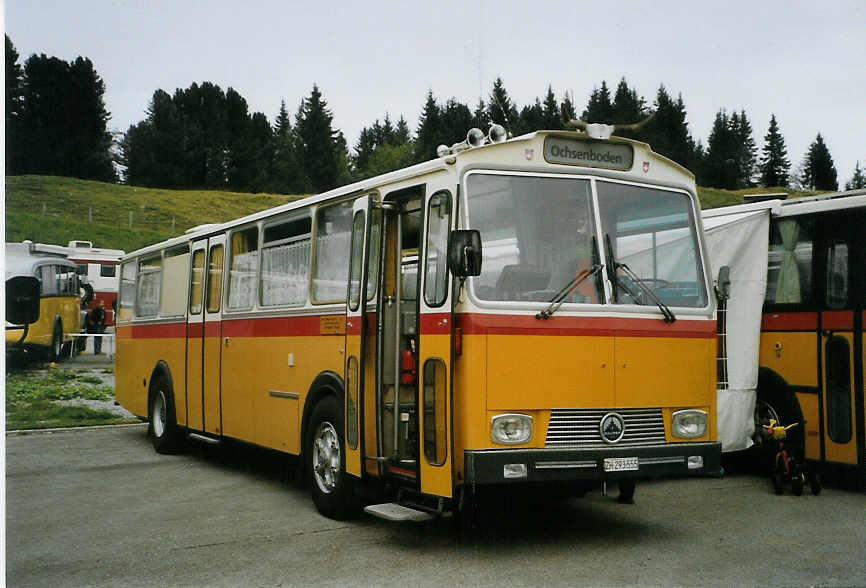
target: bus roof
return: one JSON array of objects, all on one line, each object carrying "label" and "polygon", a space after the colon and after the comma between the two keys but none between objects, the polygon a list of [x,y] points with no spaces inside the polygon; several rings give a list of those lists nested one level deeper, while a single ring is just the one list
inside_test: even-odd
[{"label": "bus roof", "polygon": [[5,278],[21,275],[33,276],[33,271],[37,266],[51,264],[74,268],[76,264],[66,258],[66,247],[61,246],[33,243],[29,241],[18,243],[6,243],[5,252]]},{"label": "bus roof", "polygon": [[[513,169],[559,171],[564,173],[605,175],[640,181],[658,181],[694,189],[694,175],[681,165],[653,151],[647,143],[615,136],[607,140],[590,139],[586,133],[580,131],[544,130],[526,134],[498,143],[488,143],[340,187],[222,223],[211,223],[192,228],[182,235],[127,253],[124,258],[135,257],[223,232],[231,228],[260,220],[267,217],[354,194],[359,194],[438,172],[452,173],[471,167],[506,165]],[[560,161],[547,161],[548,155],[544,152],[548,136],[577,144],[608,145],[630,145],[633,161],[628,169],[614,169],[597,165],[577,165]],[[689,186],[682,185],[685,177]]]}]

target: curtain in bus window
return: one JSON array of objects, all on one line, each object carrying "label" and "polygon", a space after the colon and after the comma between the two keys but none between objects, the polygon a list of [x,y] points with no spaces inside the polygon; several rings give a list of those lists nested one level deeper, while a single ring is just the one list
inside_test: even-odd
[{"label": "curtain in bus window", "polygon": [[136,303],[136,316],[147,317],[157,315],[159,310],[162,261],[161,257],[154,257],[140,262],[137,286]]},{"label": "curtain in bus window", "polygon": [[262,298],[261,302],[263,306],[292,305],[302,305],[306,301],[309,270],[310,248],[310,239],[303,240],[264,249],[262,253]]},{"label": "curtain in bus window", "polygon": [[316,223],[316,243],[312,290],[313,299],[317,302],[340,302],[345,300],[348,280],[348,261],[351,236],[351,224],[352,202],[345,202],[340,204],[323,208],[318,211]]},{"label": "curtain in bus window", "polygon": [[795,254],[795,250],[798,242],[800,227],[795,219],[782,220],[777,224],[781,235],[783,248],[782,259],[777,281],[774,302],[779,303],[798,303],[802,302],[799,270]]},{"label": "curtain in bus window", "polygon": [[160,316],[179,316],[185,314],[189,266],[189,251],[175,253],[169,251],[166,255],[163,263],[160,310]]},{"label": "curtain in bus window", "polygon": [[228,308],[234,310],[252,308],[255,297],[255,289],[256,271],[258,256],[258,228],[250,229],[233,233],[231,239],[231,265],[229,275],[229,281]]}]

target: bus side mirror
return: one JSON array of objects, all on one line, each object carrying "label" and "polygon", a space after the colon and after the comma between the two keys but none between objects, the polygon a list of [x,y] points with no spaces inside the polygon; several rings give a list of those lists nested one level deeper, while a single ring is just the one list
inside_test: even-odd
[{"label": "bus side mirror", "polygon": [[447,258],[448,268],[455,277],[462,278],[480,275],[482,262],[482,244],[479,230],[456,230],[451,232],[449,236]]},{"label": "bus side mirror", "polygon": [[28,325],[38,321],[40,313],[40,284],[37,278],[30,276],[18,276],[7,279],[6,284],[6,321],[15,325]]}]

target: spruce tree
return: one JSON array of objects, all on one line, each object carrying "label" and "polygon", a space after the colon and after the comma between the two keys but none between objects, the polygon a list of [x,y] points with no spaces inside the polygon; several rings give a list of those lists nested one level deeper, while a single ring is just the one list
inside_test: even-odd
[{"label": "spruce tree", "polygon": [[846,183],[845,188],[847,190],[853,190],[866,188],[866,175],[860,167],[859,160],[856,163],[854,173],[850,181]]},{"label": "spruce tree", "polygon": [[444,143],[449,145],[464,140],[468,132],[473,126],[474,118],[472,112],[466,104],[461,103],[452,97],[446,103],[445,108],[441,110],[441,126],[445,139]]},{"label": "spruce tree", "polygon": [[295,139],[290,119],[284,99],[282,100],[280,110],[275,120],[273,131],[273,151],[270,182],[271,190],[281,194],[289,194],[302,191],[305,183],[302,179],[295,156]]},{"label": "spruce tree", "polygon": [[394,135],[394,141],[395,145],[403,145],[409,143],[411,139],[411,133],[409,129],[408,124],[402,114],[395,128]]},{"label": "spruce tree", "polygon": [[433,94],[432,90],[428,90],[426,100],[419,121],[418,129],[416,135],[413,161],[418,162],[425,161],[436,157],[436,150],[439,145],[445,143],[448,139],[443,136],[440,108]]},{"label": "spruce tree", "polygon": [[602,81],[601,88],[595,88],[591,94],[586,107],[583,112],[581,118],[585,121],[591,123],[606,123],[608,124],[613,122],[613,105],[611,101],[610,93],[605,81]]},{"label": "spruce tree", "polygon": [[539,98],[536,97],[534,104],[525,106],[520,112],[521,126],[524,132],[532,132],[545,128],[544,124],[545,120],[544,113],[544,108]]},{"label": "spruce tree", "polygon": [[551,86],[549,84],[546,96],[543,103],[542,126],[541,128],[551,130],[558,130],[563,128],[559,106]]},{"label": "spruce tree", "polygon": [[760,165],[760,183],[765,187],[786,187],[790,168],[790,163],[787,157],[787,153],[784,139],[780,133],[777,121],[774,114],[772,114],[767,133],[764,137],[764,143]]},{"label": "spruce tree", "polygon": [[337,186],[349,177],[348,160],[345,144],[345,140],[340,132],[333,129],[332,125],[333,117],[317,85],[314,84],[310,96],[302,101],[296,120],[295,128],[298,139],[298,152],[307,176],[311,183],[312,190],[316,192],[324,192]]},{"label": "spruce tree", "polygon": [[700,164],[700,158],[699,149],[690,134],[686,120],[686,110],[681,94],[675,102],[662,84],[658,90],[652,113],[653,117],[640,132],[641,138],[649,143],[654,151],[669,158],[694,171],[698,171]]},{"label": "spruce tree", "polygon": [[508,94],[501,77],[497,77],[493,86],[488,103],[488,115],[492,124],[499,124],[505,127],[512,137],[521,134],[523,131],[518,111]]},{"label": "spruce tree", "polygon": [[576,119],[576,112],[572,98],[567,91],[560,107],[560,118],[563,124],[575,119]]},{"label": "spruce tree", "polygon": [[757,150],[751,125],[743,109],[736,118],[736,124],[733,130],[733,137],[737,168],[737,188],[747,188],[755,185],[757,161]]},{"label": "spruce tree", "polygon": [[702,171],[702,177],[705,185],[725,189],[735,189],[738,175],[737,164],[736,142],[734,132],[738,126],[739,114],[733,113],[734,123],[722,108],[716,114],[713,126],[708,141],[708,148]]},{"label": "spruce tree", "polygon": [[816,190],[829,191],[838,190],[837,173],[832,158],[826,145],[820,133],[811,145],[804,160],[804,167],[802,179],[802,183],[811,189]]},{"label": "spruce tree", "polygon": [[23,71],[18,61],[19,55],[8,35],[5,35],[5,119],[6,140],[5,155],[6,175],[15,175],[20,173],[20,155],[21,151],[20,138],[20,120],[22,113],[22,83]]},{"label": "spruce tree", "polygon": [[492,124],[489,117],[488,110],[484,102],[483,98],[480,98],[473,114],[473,127],[479,128],[486,131]]},{"label": "spruce tree", "polygon": [[621,78],[616,90],[613,101],[611,118],[613,123],[628,124],[639,122],[647,117],[646,106],[644,98],[638,96],[637,91],[629,87],[625,78]]}]

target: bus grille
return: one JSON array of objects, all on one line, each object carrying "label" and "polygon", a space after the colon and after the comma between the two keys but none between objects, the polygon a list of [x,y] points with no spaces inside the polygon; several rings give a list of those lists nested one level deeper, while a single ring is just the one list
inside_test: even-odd
[{"label": "bus grille", "polygon": [[589,409],[585,410],[567,409],[552,409],[545,447],[550,448],[583,447],[598,447],[609,446],[601,438],[599,424],[604,415],[614,412],[622,416],[625,424],[625,435],[615,446],[642,445],[665,443],[665,429],[661,408],[653,409]]}]

